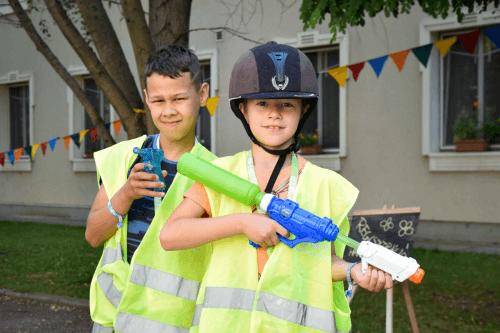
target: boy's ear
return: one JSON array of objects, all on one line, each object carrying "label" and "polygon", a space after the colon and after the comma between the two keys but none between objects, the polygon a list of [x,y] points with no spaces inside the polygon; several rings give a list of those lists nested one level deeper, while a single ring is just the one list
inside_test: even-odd
[{"label": "boy's ear", "polygon": [[243,115],[246,121],[248,122],[246,110],[246,103],[247,102],[244,101],[240,102],[238,106],[240,111]]},{"label": "boy's ear", "polygon": [[202,106],[206,106],[206,103],[209,96],[209,85],[207,82],[203,82],[200,87],[200,92],[199,90],[200,98],[200,105]]}]

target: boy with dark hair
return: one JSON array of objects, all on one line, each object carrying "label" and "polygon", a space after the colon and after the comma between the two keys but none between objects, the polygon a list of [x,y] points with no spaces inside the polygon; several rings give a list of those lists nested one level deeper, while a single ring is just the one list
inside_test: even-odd
[{"label": "boy with dark hair", "polygon": [[[145,99],[159,134],[141,137],[122,142],[94,154],[100,187],[91,208],[87,221],[86,238],[90,245],[96,247],[104,243],[103,254],[93,277],[90,290],[90,311],[94,325],[93,332],[108,332],[169,331],[189,328],[193,316],[198,285],[204,273],[209,256],[208,247],[204,246],[186,251],[166,252],[162,250],[158,240],[162,225],[179,202],[192,183],[188,178],[176,173],[176,161],[186,151],[205,159],[210,160],[216,157],[195,140],[196,123],[200,106],[205,105],[208,97],[208,84],[201,82],[199,61],[191,50],[178,46],[170,46],[161,49],[151,56],[145,66]],[[159,181],[157,175],[145,172],[142,159],[133,152],[134,147],[163,149],[164,155],[162,166],[164,181]],[[160,197],[161,203],[155,211],[154,200]],[[159,188],[163,191],[153,191]]]}]

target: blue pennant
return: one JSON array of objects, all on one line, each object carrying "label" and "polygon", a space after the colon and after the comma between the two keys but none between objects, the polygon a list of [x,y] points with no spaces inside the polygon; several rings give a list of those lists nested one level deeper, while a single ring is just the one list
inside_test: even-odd
[{"label": "blue pennant", "polygon": [[13,150],[11,150],[7,152],[8,157],[11,164],[12,165],[14,165],[15,161],[14,154]]},{"label": "blue pennant", "polygon": [[54,152],[54,149],[58,139],[60,138],[57,137],[55,137],[51,139],[48,142],[49,146],[52,152],[53,150]]},{"label": "blue pennant", "polygon": [[497,48],[500,48],[500,25],[482,29],[483,31],[490,40],[495,44]]},{"label": "blue pennant", "polygon": [[388,57],[388,55],[386,55],[381,57],[380,57],[369,60],[368,61],[371,66],[373,69],[377,77],[378,78],[381,72]]}]

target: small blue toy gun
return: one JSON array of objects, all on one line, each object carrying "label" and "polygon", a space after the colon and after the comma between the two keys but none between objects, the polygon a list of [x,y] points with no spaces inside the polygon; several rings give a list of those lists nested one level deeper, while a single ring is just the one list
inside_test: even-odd
[{"label": "small blue toy gun", "polygon": [[[277,222],[295,236],[292,240],[279,235],[278,236],[283,243],[292,248],[303,242],[317,243],[323,241],[339,241],[356,250],[357,254],[361,257],[364,271],[370,264],[390,274],[392,278],[401,282],[407,279],[417,284],[421,282],[425,273],[415,259],[402,256],[380,245],[367,241],[358,242],[340,233],[338,227],[327,217],[322,218],[301,208],[295,202],[278,198],[271,194],[261,192],[258,186],[210,163],[202,160],[186,152],[178,161],[177,168],[178,172],[211,188],[247,206],[257,206],[263,211],[267,213],[269,217]],[[251,242],[254,247],[259,245]]]},{"label": "small blue toy gun", "polygon": [[[144,170],[149,173],[153,173],[157,175],[160,182],[164,182],[164,178],[162,173],[161,164],[164,155],[163,150],[154,148],[140,148],[136,147],[132,149],[134,153],[140,156],[144,164]],[[155,212],[159,206],[161,202],[161,198],[155,196],[154,200],[155,208]],[[162,188],[152,188],[151,190],[158,192],[162,192]]]}]

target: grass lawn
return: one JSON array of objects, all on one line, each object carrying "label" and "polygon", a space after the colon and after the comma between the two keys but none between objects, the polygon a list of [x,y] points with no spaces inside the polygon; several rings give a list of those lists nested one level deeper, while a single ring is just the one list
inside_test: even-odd
[{"label": "grass lawn", "polygon": [[[410,290],[421,332],[500,332],[500,256],[468,253],[456,253],[416,249],[413,255],[427,272],[424,282],[419,286],[410,285]],[[84,228],[41,224],[0,222],[0,287],[23,292],[37,292],[83,298],[87,298],[90,281],[102,249],[93,249],[84,241]],[[385,332],[385,293],[374,294],[361,291],[356,294],[352,304],[353,333],[363,332]],[[394,332],[411,332],[401,288],[397,286],[394,293]]]}]

